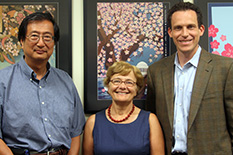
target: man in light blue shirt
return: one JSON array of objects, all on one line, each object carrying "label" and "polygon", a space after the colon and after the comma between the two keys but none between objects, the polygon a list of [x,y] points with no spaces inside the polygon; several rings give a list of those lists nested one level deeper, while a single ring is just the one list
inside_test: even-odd
[{"label": "man in light blue shirt", "polygon": [[166,150],[166,154],[171,155],[211,155],[215,154],[228,155],[233,154],[233,69],[233,59],[213,54],[208,52],[199,46],[199,42],[200,38],[204,33],[205,28],[202,21],[202,14],[200,9],[194,4],[187,2],[179,2],[172,7],[168,12],[167,18],[168,28],[168,33],[176,46],[176,53],[153,64],[148,68],[147,81],[148,87],[146,105],[146,109],[155,113],[159,119],[164,134]]},{"label": "man in light blue shirt", "polygon": [[51,67],[48,61],[54,50],[54,46],[59,39],[59,29],[52,16],[48,13],[41,13],[37,12],[29,15],[23,20],[19,28],[18,37],[24,52],[24,57],[16,64],[0,70],[0,144],[0,154],[14,155],[29,154],[68,154],[78,154],[80,146],[80,135],[82,134],[85,121],[84,114],[79,96],[75,86],[70,76],[65,72],[59,69]]}]

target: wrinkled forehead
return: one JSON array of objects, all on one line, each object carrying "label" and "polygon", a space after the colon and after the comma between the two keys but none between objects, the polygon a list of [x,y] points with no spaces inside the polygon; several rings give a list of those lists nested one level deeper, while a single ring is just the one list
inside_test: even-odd
[{"label": "wrinkled forehead", "polygon": [[48,33],[52,34],[52,35],[54,34],[54,30],[53,23],[51,21],[47,20],[37,21],[37,20],[35,21],[30,21],[27,26],[27,30],[26,34],[32,33],[32,32],[41,34]]}]

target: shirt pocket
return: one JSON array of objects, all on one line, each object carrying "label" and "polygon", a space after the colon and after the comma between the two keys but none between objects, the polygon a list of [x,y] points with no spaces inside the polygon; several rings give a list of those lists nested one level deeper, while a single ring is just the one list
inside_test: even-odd
[{"label": "shirt pocket", "polygon": [[72,100],[60,97],[56,97],[58,98],[52,100],[51,105],[54,105],[49,109],[53,109],[50,111],[52,111],[51,118],[53,122],[54,122],[57,127],[61,127],[70,128],[71,124],[72,125],[74,113],[74,101],[72,101]]}]

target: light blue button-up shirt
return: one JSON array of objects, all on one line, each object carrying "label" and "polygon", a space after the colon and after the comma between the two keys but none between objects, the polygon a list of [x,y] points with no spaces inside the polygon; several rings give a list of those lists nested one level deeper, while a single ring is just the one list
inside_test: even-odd
[{"label": "light blue button-up shirt", "polygon": [[188,119],[190,106],[192,91],[194,81],[197,67],[198,65],[199,60],[201,51],[201,47],[200,46],[195,54],[182,68],[179,63],[177,53],[174,62],[175,66],[174,87],[174,94],[175,98],[174,107],[174,115],[173,132],[173,136],[175,140],[175,143],[172,152],[175,151],[187,152],[187,141]]},{"label": "light blue button-up shirt", "polygon": [[0,138],[10,147],[24,149],[34,150],[39,152],[46,151],[51,148],[55,148],[63,146],[69,149],[70,147],[72,138],[80,135],[83,131],[85,120],[83,109],[77,90],[69,75],[65,72],[59,69],[48,66],[48,73],[40,80],[36,80],[36,75],[22,58],[19,63],[0,70]]}]

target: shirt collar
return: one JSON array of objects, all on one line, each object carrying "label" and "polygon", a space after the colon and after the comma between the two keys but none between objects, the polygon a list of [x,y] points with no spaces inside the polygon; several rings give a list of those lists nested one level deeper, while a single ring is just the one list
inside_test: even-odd
[{"label": "shirt collar", "polygon": [[[201,52],[201,47],[199,46],[195,54],[194,55],[184,66],[187,64],[189,64],[189,63],[196,67],[198,66],[198,64]],[[180,66],[179,62],[178,61],[178,55],[176,51],[176,54],[174,63],[176,66]]]},{"label": "shirt collar", "polygon": [[[20,65],[22,70],[27,77],[31,78],[35,78],[36,75],[33,70],[29,67],[25,61],[25,56],[23,56],[19,62],[19,66]],[[47,68],[47,73],[45,75],[46,79],[48,75],[51,69],[51,67],[49,61],[46,66]]]}]

